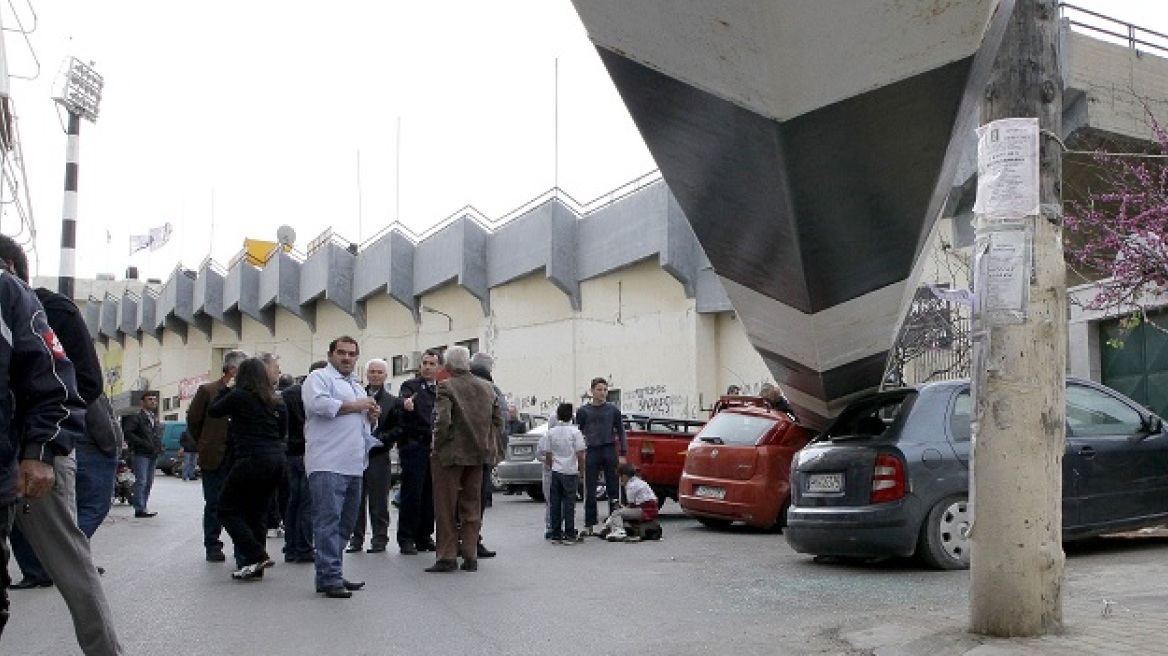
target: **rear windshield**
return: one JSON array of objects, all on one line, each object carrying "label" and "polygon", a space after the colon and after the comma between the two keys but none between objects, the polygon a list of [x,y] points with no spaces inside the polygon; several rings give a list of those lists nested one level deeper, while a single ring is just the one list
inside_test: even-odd
[{"label": "rear windshield", "polygon": [[721,412],[714,416],[701,432],[698,437],[705,441],[717,443],[747,445],[753,445],[769,430],[776,424],[777,419],[739,414],[732,412]]},{"label": "rear windshield", "polygon": [[852,403],[831,423],[825,431],[816,437],[815,441],[828,440],[844,437],[879,437],[901,416],[916,397],[917,392],[912,387],[899,390],[879,394]]}]

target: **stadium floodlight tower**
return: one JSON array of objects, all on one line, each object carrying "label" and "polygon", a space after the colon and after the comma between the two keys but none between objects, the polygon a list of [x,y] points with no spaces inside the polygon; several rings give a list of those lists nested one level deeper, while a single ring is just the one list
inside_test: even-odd
[{"label": "stadium floodlight tower", "polygon": [[85,64],[75,57],[71,57],[60,96],[52,98],[64,108],[68,114],[65,184],[58,286],[58,291],[70,299],[74,298],[74,285],[76,262],[76,236],[79,142],[80,122],[82,118],[96,123],[104,80],[94,69],[92,62]]}]

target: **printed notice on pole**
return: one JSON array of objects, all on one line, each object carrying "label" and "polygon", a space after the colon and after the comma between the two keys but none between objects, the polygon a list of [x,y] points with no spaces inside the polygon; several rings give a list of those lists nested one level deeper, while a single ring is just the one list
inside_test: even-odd
[{"label": "printed notice on pole", "polygon": [[1031,233],[1027,230],[1004,230],[983,234],[978,237],[975,252],[975,287],[978,291],[978,299],[982,315],[990,325],[1020,323],[1026,319],[1028,310],[1030,256],[1032,245]]},{"label": "printed notice on pole", "polygon": [[973,211],[991,221],[1018,221],[1027,216],[1037,216],[1040,210],[1039,181],[1039,130],[1037,118],[1012,118],[994,121],[978,128],[978,179],[977,194]]}]

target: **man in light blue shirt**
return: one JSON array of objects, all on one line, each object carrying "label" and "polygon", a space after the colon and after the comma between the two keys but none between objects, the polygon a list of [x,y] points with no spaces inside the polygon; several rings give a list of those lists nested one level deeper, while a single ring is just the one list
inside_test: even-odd
[{"label": "man in light blue shirt", "polygon": [[348,598],[365,583],[344,580],[342,566],[343,550],[353,530],[361,497],[362,478],[367,462],[369,449],[379,443],[370,432],[380,413],[380,406],[367,393],[353,374],[360,349],[355,339],[342,335],[329,344],[328,366],[310,373],[302,385],[302,397],[305,408],[305,464],[312,500],[317,592],[331,598]]}]

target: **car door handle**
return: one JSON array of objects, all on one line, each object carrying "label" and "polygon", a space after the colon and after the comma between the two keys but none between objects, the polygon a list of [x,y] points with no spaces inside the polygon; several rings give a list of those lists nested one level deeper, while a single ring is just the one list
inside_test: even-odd
[{"label": "car door handle", "polygon": [[1096,454],[1095,448],[1088,446],[1084,446],[1079,449],[1078,454],[1083,457],[1089,459],[1094,458]]}]

